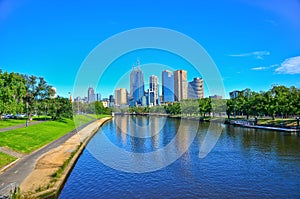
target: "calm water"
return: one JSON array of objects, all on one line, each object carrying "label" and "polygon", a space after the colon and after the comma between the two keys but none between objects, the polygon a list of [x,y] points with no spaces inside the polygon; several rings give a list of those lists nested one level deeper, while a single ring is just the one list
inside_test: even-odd
[{"label": "calm water", "polygon": [[[205,158],[199,158],[199,150],[203,143],[210,123],[199,123],[195,121],[169,119],[162,117],[141,117],[117,116],[111,121],[105,124],[93,138],[83,152],[68,179],[61,193],[60,198],[300,198],[300,137],[279,132],[248,129],[217,124],[211,124],[212,129],[216,129],[223,125],[223,131],[211,152]],[[146,168],[168,161],[177,154],[183,154],[180,158],[167,166],[155,171],[143,173],[133,173],[121,171],[107,166],[107,159],[103,160],[108,155],[114,160],[113,164],[128,168],[133,168],[145,165]],[[154,159],[142,158],[135,154],[151,153],[163,148],[173,142],[172,150],[165,153],[164,157],[159,156]],[[107,146],[104,138],[108,139],[113,146],[131,155],[124,157],[116,155]],[[209,133],[215,136],[214,132]]]}]

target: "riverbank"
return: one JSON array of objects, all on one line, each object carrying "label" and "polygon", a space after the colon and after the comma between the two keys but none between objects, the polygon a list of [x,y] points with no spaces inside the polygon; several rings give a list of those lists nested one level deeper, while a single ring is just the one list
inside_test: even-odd
[{"label": "riverbank", "polygon": [[231,125],[236,126],[248,128],[261,129],[267,130],[280,131],[284,132],[295,133],[300,132],[300,128],[296,126],[292,126],[288,127],[275,125],[263,125],[255,124],[259,122],[244,120],[229,120],[225,122]]},{"label": "riverbank", "polygon": [[64,143],[48,152],[39,158],[35,165],[34,169],[25,179],[21,184],[20,187],[22,195],[26,196],[46,198],[56,198],[58,195],[69,173],[73,167],[81,153],[90,139],[105,122],[111,119],[111,117],[107,117],[96,121],[90,124],[84,128],[70,138]]},{"label": "riverbank", "polygon": [[[194,120],[202,122],[213,122],[222,123],[230,125],[242,127],[247,128],[251,128],[269,130],[279,131],[286,132],[295,133],[300,132],[300,128],[296,126],[297,124],[297,120],[273,120],[263,119],[259,119],[257,124],[254,125],[254,119],[250,120],[240,119],[229,119],[226,117],[211,117],[209,116],[205,117],[201,116],[183,115],[174,115],[163,113],[115,113],[115,115],[130,115],[151,116],[164,116],[164,117],[180,119]],[[279,125],[278,123],[277,125],[278,121],[280,121]]]}]

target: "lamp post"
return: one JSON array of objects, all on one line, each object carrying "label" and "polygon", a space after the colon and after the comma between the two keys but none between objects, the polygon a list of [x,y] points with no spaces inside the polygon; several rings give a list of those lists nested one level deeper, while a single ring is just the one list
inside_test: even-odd
[{"label": "lamp post", "polygon": [[28,125],[28,118],[29,120],[28,116],[29,118],[28,113],[28,102],[26,102],[26,116],[27,114],[26,123],[26,128]]},{"label": "lamp post", "polygon": [[46,111],[47,105],[45,103],[45,115],[44,120],[46,120],[47,112]]}]

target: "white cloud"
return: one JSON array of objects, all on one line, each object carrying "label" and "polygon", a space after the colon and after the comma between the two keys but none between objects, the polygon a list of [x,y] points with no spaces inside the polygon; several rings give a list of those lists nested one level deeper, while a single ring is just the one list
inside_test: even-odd
[{"label": "white cloud", "polygon": [[271,20],[267,19],[263,21],[265,21],[265,22],[272,25],[273,26],[278,26],[278,24],[275,20]]},{"label": "white cloud", "polygon": [[255,70],[258,71],[263,70],[267,70],[267,67],[253,67],[255,68],[251,68],[251,70]]},{"label": "white cloud", "polygon": [[270,52],[268,51],[256,51],[247,53],[236,54],[232,54],[228,56],[235,57],[251,57],[251,56],[256,58],[257,59],[263,59],[264,56],[266,56],[270,55]]},{"label": "white cloud", "polygon": [[275,71],[276,73],[283,74],[300,74],[300,56],[295,56],[297,57],[292,57],[285,60],[281,63],[280,67],[276,68]]},{"label": "white cloud", "polygon": [[259,71],[266,70],[273,68],[279,65],[277,64],[273,64],[275,65],[267,66],[263,66],[251,68],[251,70]]}]

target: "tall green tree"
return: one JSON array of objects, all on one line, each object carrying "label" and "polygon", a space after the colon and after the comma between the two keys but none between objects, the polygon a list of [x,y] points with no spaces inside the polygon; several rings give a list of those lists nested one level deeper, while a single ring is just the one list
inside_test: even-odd
[{"label": "tall green tree", "polygon": [[39,78],[33,75],[29,76],[27,75],[23,75],[24,80],[25,78],[26,92],[26,96],[24,99],[24,104],[25,102],[27,109],[28,107],[28,117],[31,118],[33,112],[41,112],[40,108],[41,109],[45,109],[43,107],[48,106],[45,104],[45,100],[50,98],[51,95],[52,97],[54,90],[53,92],[52,86],[48,85],[46,81],[45,81],[43,77],[39,77]]},{"label": "tall green tree", "polygon": [[0,115],[2,119],[2,113],[13,113],[11,114],[19,113],[23,112],[24,107],[22,103],[24,97],[26,92],[25,83],[24,79],[18,74],[14,73],[10,73],[4,72],[3,74],[1,70],[0,71]]},{"label": "tall green tree", "polygon": [[47,109],[48,115],[50,115],[53,120],[58,120],[64,118],[73,118],[73,115],[72,104],[68,98],[64,98],[59,96],[57,97],[52,99],[48,99],[48,105],[49,107]]}]

